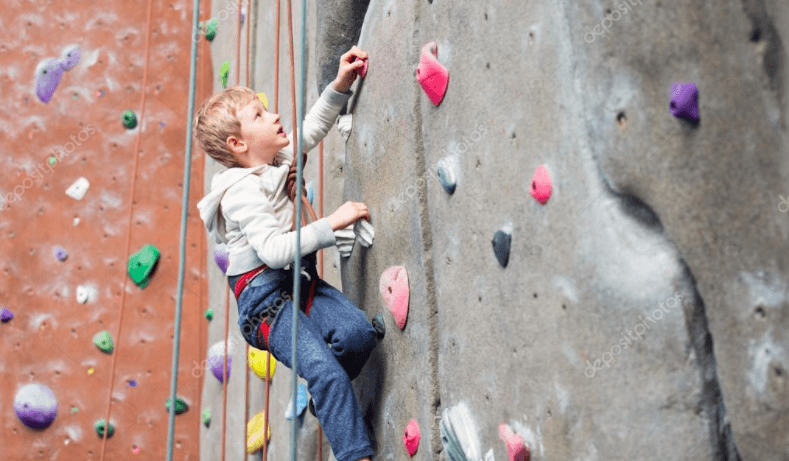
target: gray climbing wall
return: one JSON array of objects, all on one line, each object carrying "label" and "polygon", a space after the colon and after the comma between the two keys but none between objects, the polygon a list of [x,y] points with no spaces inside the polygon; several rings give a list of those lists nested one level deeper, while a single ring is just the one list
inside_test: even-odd
[{"label": "gray climbing wall", "polygon": [[[412,417],[419,423],[422,437],[415,459],[445,459],[438,430],[442,410],[465,403],[485,459],[507,460],[507,451],[497,432],[504,422],[526,441],[534,460],[617,459],[704,460],[789,460],[789,366],[787,260],[789,241],[789,143],[787,139],[786,38],[789,34],[789,5],[780,1],[660,2],[637,0],[577,2],[448,2],[444,0],[370,0],[357,44],[370,54],[369,72],[352,97],[353,130],[346,145],[334,129],[326,139],[326,216],[348,199],[367,203],[377,233],[372,248],[355,247],[350,259],[340,262],[336,249],[327,249],[327,281],[339,287],[371,317],[386,310],[379,291],[379,277],[389,266],[405,265],[410,279],[410,312],[403,332],[386,313],[388,334],[354,384],[371,430],[377,459],[408,459],[401,436]],[[450,70],[449,88],[440,107],[431,104],[413,76],[423,44],[438,43],[438,60]],[[286,459],[291,429],[282,415],[290,393],[290,370],[280,367],[273,388],[271,459]],[[255,90],[270,92],[273,72],[273,6],[259,4]],[[317,13],[311,1],[307,45],[358,35],[338,7]],[[700,123],[694,125],[669,113],[670,86],[675,82],[695,82],[699,89]],[[283,9],[280,79],[282,121],[290,129],[286,20]],[[538,166],[547,166],[554,186],[550,200],[543,206],[528,194]],[[458,185],[449,196],[437,180],[436,165],[445,156],[457,162]],[[499,264],[490,245],[495,231],[512,229],[511,253],[505,269]],[[308,413],[300,437],[299,459],[315,459],[315,419]],[[316,100],[323,58],[308,51],[308,107]],[[316,181],[317,150],[311,153],[305,177]],[[255,384],[249,405],[261,405],[262,384]],[[226,43],[213,62],[223,63],[234,49]],[[349,30],[316,29],[317,20]],[[215,276],[212,290],[226,288],[225,279]]]}]

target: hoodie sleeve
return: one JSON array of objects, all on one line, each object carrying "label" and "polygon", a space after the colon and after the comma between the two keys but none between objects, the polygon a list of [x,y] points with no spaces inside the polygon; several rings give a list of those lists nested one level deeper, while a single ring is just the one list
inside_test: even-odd
[{"label": "hoodie sleeve", "polygon": [[[353,93],[352,91],[345,93],[341,93],[334,90],[331,84],[326,87],[318,100],[312,107],[306,116],[302,125],[304,132],[303,145],[304,151],[310,152],[326,135],[333,125],[339,113]],[[293,130],[287,135],[290,142],[288,146],[280,150],[275,157],[283,163],[291,164],[294,157],[293,153],[296,147],[297,140],[294,139]]]},{"label": "hoodie sleeve", "polygon": [[[241,231],[247,238],[250,245],[265,264],[274,269],[279,269],[294,261],[296,250],[296,231],[282,232],[275,215],[275,211],[270,201],[260,188],[253,176],[247,176],[227,191],[222,201],[222,208],[227,218],[238,223]],[[301,254],[306,255],[323,248],[332,246],[336,243],[335,236],[327,218],[323,218],[301,228]]]}]

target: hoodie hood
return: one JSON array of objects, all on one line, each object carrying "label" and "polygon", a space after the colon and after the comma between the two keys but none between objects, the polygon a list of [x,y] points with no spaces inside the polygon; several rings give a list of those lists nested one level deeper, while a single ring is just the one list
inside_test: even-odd
[{"label": "hoodie hood", "polygon": [[198,202],[197,205],[201,218],[211,238],[216,244],[229,243],[225,236],[227,231],[225,221],[219,209],[221,201],[228,189],[250,174],[255,174],[259,173],[269,166],[264,164],[251,168],[230,168],[213,175],[211,183],[211,192]]}]

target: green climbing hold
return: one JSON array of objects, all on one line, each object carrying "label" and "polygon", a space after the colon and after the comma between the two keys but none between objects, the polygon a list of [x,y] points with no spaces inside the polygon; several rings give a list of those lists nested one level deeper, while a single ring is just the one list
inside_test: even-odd
[{"label": "green climbing hold", "polygon": [[205,408],[202,413],[202,419],[203,423],[207,428],[210,424],[211,418],[211,413],[210,408]]},{"label": "green climbing hold", "polygon": [[206,38],[210,41],[212,41],[215,37],[217,29],[218,22],[216,18],[215,18],[208,21],[206,29]]},{"label": "green climbing hold", "polygon": [[57,161],[57,158],[53,155],[54,156],[50,156],[48,160],[50,165],[55,165]]},{"label": "green climbing hold", "polygon": [[223,88],[226,88],[229,74],[229,61],[227,61],[220,67],[220,72]]},{"label": "green climbing hold", "polygon": [[214,315],[214,311],[212,308],[208,308],[205,313],[205,317],[209,320],[212,320]]},{"label": "green climbing hold", "polygon": [[110,354],[112,353],[113,349],[113,341],[110,333],[106,330],[98,333],[93,337],[93,341],[94,345],[104,352]]},{"label": "green climbing hold", "polygon": [[143,246],[140,250],[129,258],[128,267],[128,273],[133,280],[140,288],[144,288],[148,285],[150,276],[159,260],[160,252],[151,243]]},{"label": "green climbing hold", "polygon": [[[176,398],[175,414],[180,415],[188,410],[188,406],[184,400],[180,398]],[[171,399],[168,398],[166,404],[166,408],[169,414],[171,405]]]},{"label": "green climbing hold", "polygon": [[128,129],[134,129],[137,125],[137,120],[134,112],[130,110],[126,110],[122,115],[122,121],[124,126]]},{"label": "green climbing hold", "polygon": [[[102,418],[95,423],[94,427],[99,437],[103,438],[104,436],[105,424],[105,420]],[[109,423],[109,427],[107,433],[107,438],[111,438],[113,436],[115,429],[113,425]]]}]

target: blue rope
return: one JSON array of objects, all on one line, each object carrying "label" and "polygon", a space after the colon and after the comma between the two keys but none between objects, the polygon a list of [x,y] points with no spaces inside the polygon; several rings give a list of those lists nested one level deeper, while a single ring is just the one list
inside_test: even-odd
[{"label": "blue rope", "polygon": [[297,427],[297,394],[297,337],[299,326],[299,298],[301,253],[300,252],[300,235],[302,206],[302,199],[300,191],[302,190],[303,158],[301,154],[303,147],[304,92],[305,73],[306,15],[306,0],[302,0],[301,10],[300,51],[300,75],[298,89],[297,109],[298,143],[294,155],[297,160],[296,195],[295,205],[296,209],[296,251],[293,268],[294,278],[294,286],[292,344],[292,390],[293,400],[292,413],[294,417],[292,421],[290,452],[290,461],[296,461],[297,449],[296,445]]},{"label": "blue rope", "polygon": [[186,235],[188,212],[188,201],[190,186],[193,119],[192,115],[194,110],[196,68],[197,56],[199,9],[199,0],[194,0],[191,57],[191,63],[187,130],[185,156],[185,171],[182,206],[179,259],[179,274],[178,278],[173,351],[173,358],[171,376],[169,421],[168,430],[167,461],[172,461],[175,418],[177,381],[179,358],[180,332],[185,265]]}]

